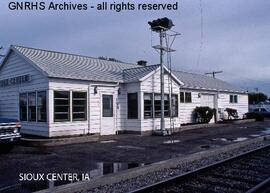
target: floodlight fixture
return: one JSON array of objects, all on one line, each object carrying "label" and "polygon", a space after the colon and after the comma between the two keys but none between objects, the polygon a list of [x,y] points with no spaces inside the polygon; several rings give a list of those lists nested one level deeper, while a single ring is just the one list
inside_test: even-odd
[{"label": "floodlight fixture", "polygon": [[151,21],[149,21],[148,24],[150,25],[151,29],[152,30],[156,32],[159,32],[163,30],[164,31],[170,30],[174,25],[171,19],[170,19],[166,17],[162,18],[161,18]]}]

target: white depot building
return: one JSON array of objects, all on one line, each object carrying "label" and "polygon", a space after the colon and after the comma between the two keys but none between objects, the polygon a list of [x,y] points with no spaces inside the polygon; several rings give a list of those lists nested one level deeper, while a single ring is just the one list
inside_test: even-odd
[{"label": "white depot building", "polygon": [[[132,133],[141,133],[150,132],[160,128],[161,103],[160,98],[160,65],[147,65],[143,62],[136,64],[130,64],[65,53],[17,46],[11,46],[0,67],[0,117],[19,119],[22,123],[22,133],[48,137],[98,133],[102,135],[107,135],[127,132]],[[248,110],[248,96],[245,91],[218,79],[202,75],[176,71],[171,72],[165,67],[165,113],[165,128],[178,127],[182,124],[194,122],[192,112],[198,106],[208,106],[219,110],[218,117],[220,117],[225,108],[232,108],[237,109],[240,119]]]}]

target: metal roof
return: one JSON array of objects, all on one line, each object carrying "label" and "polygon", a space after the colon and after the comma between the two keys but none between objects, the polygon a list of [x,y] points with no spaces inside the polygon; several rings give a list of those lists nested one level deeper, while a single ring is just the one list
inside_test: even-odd
[{"label": "metal roof", "polygon": [[184,84],[181,88],[197,89],[210,90],[220,91],[235,92],[241,92],[241,93],[245,92],[244,90],[219,79],[211,77],[204,75],[191,73],[179,71],[174,71],[175,76],[183,82]]},{"label": "metal roof", "polygon": [[[133,82],[138,81],[153,71],[159,68],[159,65],[140,66],[136,64],[130,64],[126,63],[109,61],[91,57],[78,55],[59,52],[38,49],[19,46],[12,46],[10,48],[28,60],[49,77],[62,78],[97,81],[112,82],[118,82],[122,83],[127,82]],[[245,91],[224,81],[203,75],[179,71],[173,71],[173,75],[185,84],[180,87],[182,88],[199,89],[234,92],[245,92]]]}]

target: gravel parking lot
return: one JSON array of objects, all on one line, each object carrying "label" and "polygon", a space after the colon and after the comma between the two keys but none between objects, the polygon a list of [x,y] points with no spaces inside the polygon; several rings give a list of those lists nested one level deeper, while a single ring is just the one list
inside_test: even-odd
[{"label": "gravel parking lot", "polygon": [[[115,171],[115,165],[112,163],[118,164],[119,170],[135,167],[141,164],[146,164],[168,159],[178,156],[182,156],[209,149],[222,146],[266,134],[269,130],[266,129],[270,127],[270,120],[263,122],[259,122],[240,124],[229,124],[225,126],[218,126],[210,128],[204,128],[193,130],[180,132],[171,137],[151,136],[122,135],[114,136],[107,136],[101,137],[101,141],[97,142],[69,145],[45,148],[39,148],[16,146],[10,153],[0,155],[0,189],[12,185],[19,183],[19,173],[48,173],[50,172],[65,173],[69,172],[74,173],[82,173],[91,172],[95,176],[106,174]],[[37,190],[40,188],[45,188],[40,186],[33,189]],[[101,169],[100,165],[103,165],[102,172]]]}]

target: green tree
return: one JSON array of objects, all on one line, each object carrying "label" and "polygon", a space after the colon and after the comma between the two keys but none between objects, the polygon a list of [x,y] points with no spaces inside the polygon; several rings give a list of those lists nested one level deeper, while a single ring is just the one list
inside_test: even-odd
[{"label": "green tree", "polygon": [[265,94],[260,92],[258,93],[249,93],[249,104],[258,104],[258,103],[266,101],[268,98],[269,97]]}]

